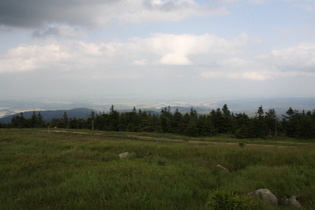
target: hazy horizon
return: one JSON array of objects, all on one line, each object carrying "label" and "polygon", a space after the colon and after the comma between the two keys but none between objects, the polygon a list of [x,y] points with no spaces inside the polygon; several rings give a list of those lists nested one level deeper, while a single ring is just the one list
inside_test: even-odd
[{"label": "hazy horizon", "polygon": [[248,114],[255,114],[259,106],[262,106],[264,110],[275,109],[278,115],[284,114],[290,107],[299,111],[305,110],[306,111],[315,111],[315,97],[297,98],[218,98],[167,98],[155,98],[147,99],[131,97],[132,98],[120,98],[117,96],[106,96],[101,97],[79,98],[67,98],[63,100],[48,98],[34,98],[19,100],[20,99],[10,100],[0,100],[0,118],[13,114],[22,112],[31,111],[60,110],[68,110],[78,108],[86,108],[96,110],[94,111],[108,112],[113,104],[116,110],[131,110],[134,106],[136,109],[158,111],[162,108],[170,106],[174,108],[178,107],[187,108],[196,108],[202,113],[208,113],[213,109],[222,108],[223,104],[227,104],[229,109],[234,113],[239,113],[244,112]]}]

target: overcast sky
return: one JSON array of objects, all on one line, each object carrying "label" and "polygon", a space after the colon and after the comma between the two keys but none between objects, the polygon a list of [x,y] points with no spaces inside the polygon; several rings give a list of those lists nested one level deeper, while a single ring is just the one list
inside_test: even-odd
[{"label": "overcast sky", "polygon": [[18,99],[44,97],[64,98],[111,95],[147,98],[157,97],[161,98],[226,97],[240,98],[245,97],[315,97],[315,0],[66,0],[0,0],[0,99]]}]

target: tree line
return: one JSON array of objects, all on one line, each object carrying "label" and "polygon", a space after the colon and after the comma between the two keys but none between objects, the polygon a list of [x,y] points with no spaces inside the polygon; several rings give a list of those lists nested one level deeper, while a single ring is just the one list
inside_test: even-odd
[{"label": "tree line", "polygon": [[269,136],[285,136],[304,139],[315,139],[315,111],[300,111],[289,108],[281,118],[277,118],[275,110],[271,109],[264,111],[262,106],[258,107],[254,117],[250,117],[244,113],[235,114],[231,112],[226,104],[221,108],[214,109],[208,114],[198,114],[196,110],[191,108],[190,112],[184,113],[179,112],[178,109],[172,112],[171,107],[164,107],[159,114],[135,109],[120,113],[112,105],[108,113],[102,112],[98,114],[92,111],[87,119],[68,118],[66,111],[61,118],[55,118],[48,122],[44,122],[40,112],[34,112],[30,119],[26,119],[22,113],[18,116],[13,117],[10,124],[0,124],[0,127],[13,128],[43,128],[47,127],[54,128],[79,129],[93,129],[109,131],[147,132],[171,133],[190,136],[212,136],[220,134],[227,134],[235,136],[237,138],[265,138]]}]

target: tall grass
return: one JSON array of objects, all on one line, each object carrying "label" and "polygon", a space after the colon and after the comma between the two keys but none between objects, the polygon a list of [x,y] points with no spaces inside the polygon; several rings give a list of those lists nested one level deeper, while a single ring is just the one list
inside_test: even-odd
[{"label": "tall grass", "polygon": [[[49,133],[38,130],[0,130],[0,203],[0,209],[204,209],[210,193],[215,189],[229,190],[244,195],[259,188],[268,188],[280,199],[286,196],[295,195],[301,198],[302,205],[307,209],[315,209],[315,147],[311,145],[290,147],[255,147],[232,145],[200,144],[167,142],[137,141],[120,137],[93,136],[64,133]],[[118,154],[129,151],[132,155],[127,159],[119,159]],[[230,172],[217,168],[218,163],[228,168]],[[259,202],[258,209],[267,209],[266,204]],[[283,209],[283,207],[269,207],[276,209]]]}]

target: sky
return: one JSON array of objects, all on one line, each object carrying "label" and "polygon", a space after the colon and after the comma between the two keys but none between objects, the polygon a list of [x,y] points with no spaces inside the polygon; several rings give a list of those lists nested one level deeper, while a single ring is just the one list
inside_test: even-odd
[{"label": "sky", "polygon": [[180,98],[190,100],[200,97],[208,98],[293,97],[315,97],[315,0],[67,0],[0,0],[0,95],[2,100],[49,97],[54,99],[99,97],[108,96],[135,98]]}]

